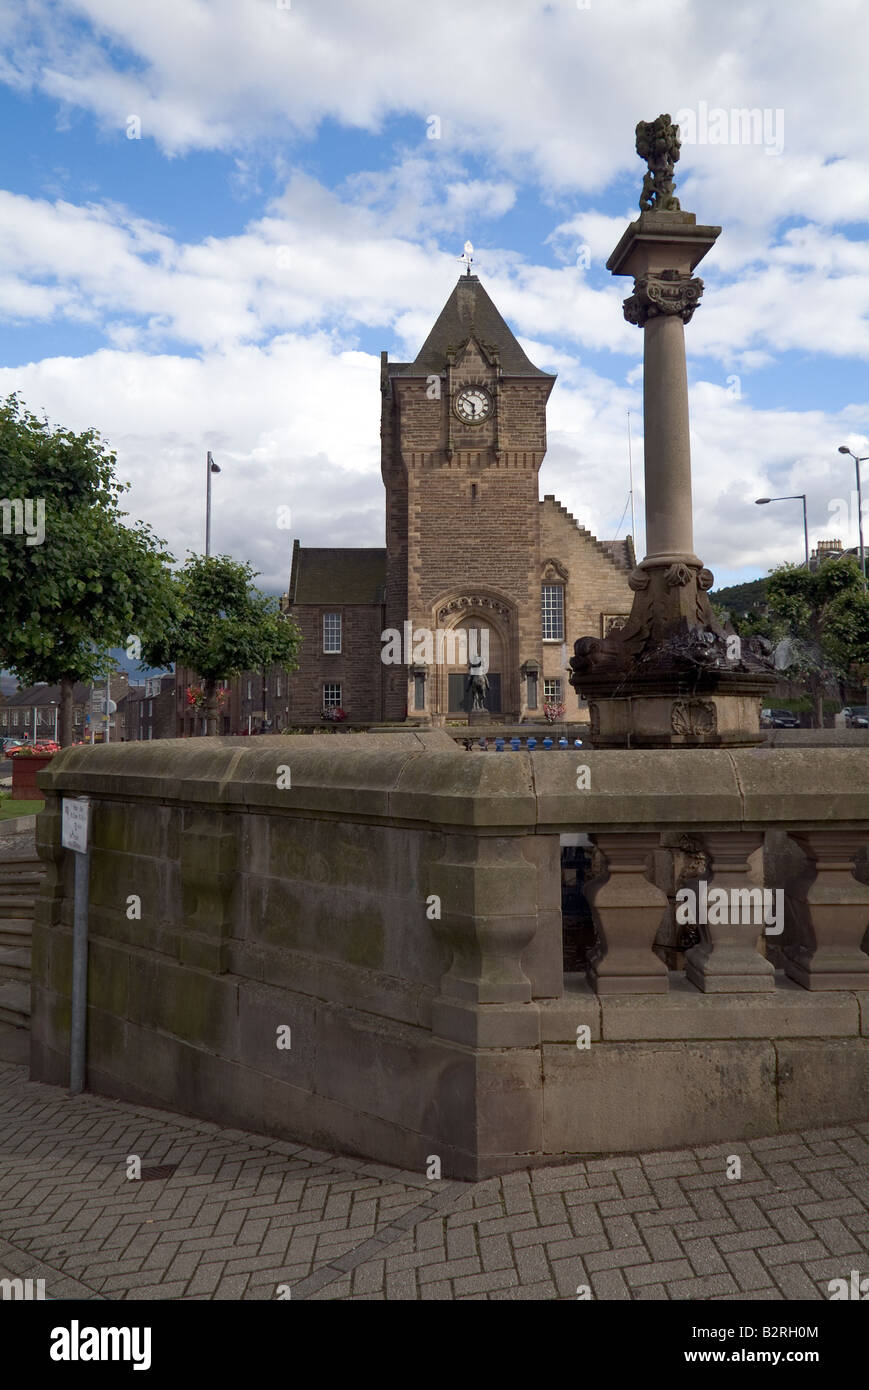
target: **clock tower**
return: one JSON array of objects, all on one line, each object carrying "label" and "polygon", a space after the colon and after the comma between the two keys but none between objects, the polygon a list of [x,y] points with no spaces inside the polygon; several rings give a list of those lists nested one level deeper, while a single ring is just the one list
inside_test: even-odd
[{"label": "clock tower", "polygon": [[[405,665],[387,665],[382,676],[386,719],[442,723],[452,715],[461,719],[467,708],[463,633],[472,652],[488,642],[488,710],[511,723],[525,716],[541,663],[541,541],[537,475],[546,450],[546,404],[556,378],[532,364],[478,279],[469,269],[459,280],[414,362],[392,364],[381,354],[382,474],[386,490],[386,626],[412,638],[404,647]],[[432,632],[434,648],[423,639]]]}]

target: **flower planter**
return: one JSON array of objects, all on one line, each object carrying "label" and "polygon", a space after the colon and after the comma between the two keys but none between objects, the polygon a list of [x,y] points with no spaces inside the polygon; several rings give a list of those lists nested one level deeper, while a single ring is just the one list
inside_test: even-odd
[{"label": "flower planter", "polygon": [[25,755],[12,758],[12,782],[11,799],[24,801],[41,800],[42,794],[36,783],[36,775],[50,763],[55,754],[50,753],[42,755]]}]

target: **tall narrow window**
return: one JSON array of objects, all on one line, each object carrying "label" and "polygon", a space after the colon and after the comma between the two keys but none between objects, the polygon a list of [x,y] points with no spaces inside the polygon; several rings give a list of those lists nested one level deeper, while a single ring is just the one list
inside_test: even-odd
[{"label": "tall narrow window", "polygon": [[472,482],[471,487],[471,500],[477,500],[477,484]]},{"label": "tall narrow window", "polygon": [[281,678],[276,676],[276,698],[279,699],[281,698]]},{"label": "tall narrow window", "polygon": [[323,652],[327,654],[341,653],[341,613],[331,612],[323,614]]},{"label": "tall narrow window", "polygon": [[425,711],[425,697],[426,675],[420,672],[414,673],[414,709],[417,711]]},{"label": "tall narrow window", "polygon": [[544,641],[564,641],[564,586],[560,584],[543,584],[542,589],[542,636]]}]

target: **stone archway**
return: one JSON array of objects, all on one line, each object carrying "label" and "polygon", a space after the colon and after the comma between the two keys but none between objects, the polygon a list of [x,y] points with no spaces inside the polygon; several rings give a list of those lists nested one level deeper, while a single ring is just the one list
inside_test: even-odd
[{"label": "stone archway", "polygon": [[468,670],[466,652],[480,651],[485,639],[482,634],[488,633],[488,672],[490,687],[487,699],[494,718],[514,720],[519,716],[519,686],[516,651],[516,622],[514,606],[500,596],[476,593],[451,596],[437,604],[434,611],[435,630],[444,633],[443,656],[431,673],[430,712],[434,723],[463,718],[466,712],[464,685]]}]

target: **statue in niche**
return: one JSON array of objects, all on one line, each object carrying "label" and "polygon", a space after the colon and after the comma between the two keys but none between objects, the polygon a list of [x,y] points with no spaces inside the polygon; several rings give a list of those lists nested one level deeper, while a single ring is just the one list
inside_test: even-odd
[{"label": "statue in niche", "polygon": [[678,127],[672,123],[669,113],[664,113],[652,122],[639,122],[636,127],[636,153],[648,163],[648,170],[644,177],[639,206],[642,212],[681,211],[680,201],[674,195],[674,167],[680,156],[680,144]]},{"label": "statue in niche", "polygon": [[466,679],[466,695],[470,692],[472,699],[471,712],[486,711],[486,698],[489,688],[489,683],[487,677],[483,671],[481,659],[477,657],[469,661],[469,673]]}]

